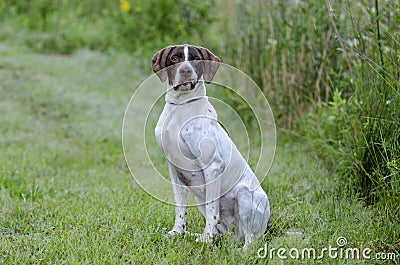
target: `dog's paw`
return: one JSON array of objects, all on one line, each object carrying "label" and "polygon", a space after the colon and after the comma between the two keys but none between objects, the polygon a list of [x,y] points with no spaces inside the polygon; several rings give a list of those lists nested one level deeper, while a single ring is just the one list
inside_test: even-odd
[{"label": "dog's paw", "polygon": [[180,235],[180,236],[184,235],[185,232],[183,231],[179,231],[175,229],[173,229],[169,231],[168,234],[170,236],[175,236]]},{"label": "dog's paw", "polygon": [[214,242],[214,238],[215,236],[213,234],[209,233],[204,233],[200,235],[196,238],[196,242],[208,243],[212,243]]}]

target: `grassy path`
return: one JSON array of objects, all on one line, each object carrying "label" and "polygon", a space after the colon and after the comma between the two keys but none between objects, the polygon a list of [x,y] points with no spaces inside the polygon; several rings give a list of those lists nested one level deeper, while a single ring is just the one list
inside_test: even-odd
[{"label": "grassy path", "polygon": [[[126,167],[121,146],[121,127],[124,110],[133,91],[150,71],[140,69],[148,66],[122,54],[106,55],[84,50],[68,57],[36,54],[7,43],[0,43],[0,219],[0,264],[119,264],[123,263],[148,264],[265,264],[269,258],[259,259],[256,252],[266,244],[271,248],[314,248],[318,251],[331,246],[336,247],[337,237],[346,237],[349,247],[360,248],[371,248],[373,253],[392,247],[384,244],[386,236],[397,231],[380,222],[379,214],[376,210],[363,207],[361,203],[342,190],[337,178],[325,170],[320,160],[307,147],[307,143],[297,144],[287,136],[280,136],[275,161],[269,176],[263,184],[270,198],[272,213],[270,229],[264,238],[256,243],[253,250],[246,254],[235,251],[239,246],[224,236],[213,245],[197,244],[192,237],[178,238],[163,237],[167,228],[172,227],[174,208],[153,199],[140,189],[132,180]],[[358,264],[361,260],[332,259],[326,254],[323,259],[310,259],[302,262],[309,264]],[[204,222],[196,209],[189,209],[188,224],[192,232],[201,232]],[[272,264],[281,264],[275,252]],[[290,258],[285,262],[295,264],[300,262]]]}]

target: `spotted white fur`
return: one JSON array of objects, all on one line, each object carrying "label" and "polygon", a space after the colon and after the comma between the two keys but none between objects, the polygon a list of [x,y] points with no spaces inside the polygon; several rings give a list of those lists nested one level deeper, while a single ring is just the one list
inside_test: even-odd
[{"label": "spotted white fur", "polygon": [[[270,209],[267,195],[260,185],[254,173],[239,152],[229,136],[219,124],[215,110],[208,100],[204,81],[198,82],[196,63],[192,65],[189,59],[189,45],[175,47],[183,50],[184,59],[177,67],[173,77],[173,89],[168,89],[166,95],[166,103],[160,117],[155,130],[157,142],[169,161],[169,170],[176,207],[175,222],[173,227],[169,234],[186,234],[186,228],[185,216],[186,212],[186,204],[185,193],[190,192],[194,197],[200,211],[206,219],[206,225],[202,234],[195,241],[212,242],[216,234],[233,232],[235,238],[245,240],[245,249],[252,243],[254,238],[263,235],[266,229],[270,214]],[[190,49],[198,49],[203,53],[213,54],[204,48],[191,45]],[[188,80],[196,83],[195,87],[191,88]],[[204,60],[211,60],[208,58],[200,57]],[[177,53],[182,54],[182,50]],[[161,50],[158,54],[162,54]]]}]

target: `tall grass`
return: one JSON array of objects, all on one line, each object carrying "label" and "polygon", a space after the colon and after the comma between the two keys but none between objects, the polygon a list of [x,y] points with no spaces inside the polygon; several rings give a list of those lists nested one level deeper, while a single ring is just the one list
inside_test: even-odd
[{"label": "tall grass", "polygon": [[240,1],[233,7],[237,20],[227,19],[228,31],[222,49],[228,62],[233,64],[251,75],[254,80],[262,87],[275,108],[274,112],[280,125],[289,128],[293,127],[296,119],[303,113],[309,110],[310,101],[327,102],[331,96],[331,80],[339,80],[347,78],[341,75],[347,67],[344,61],[343,54],[335,52],[336,48],[340,48],[339,43],[334,41],[334,34],[332,25],[328,23],[328,11],[325,7],[323,1],[293,1],[289,0],[281,1],[276,0],[268,1],[257,0],[250,3],[246,1]]},{"label": "tall grass", "polygon": [[[373,202],[377,199],[385,200],[387,204],[392,204],[397,212],[400,195],[400,99],[400,60],[399,55],[400,35],[397,30],[400,23],[400,6],[399,2],[380,1],[376,0],[374,2],[363,6],[348,2],[344,5],[337,5],[337,8],[345,9],[352,24],[352,30],[354,34],[353,45],[343,44],[353,65],[355,76],[358,83],[358,91],[353,95],[353,99],[347,104],[359,104],[356,113],[349,112],[343,114],[343,119],[348,119],[358,113],[358,118],[352,119],[353,133],[352,141],[349,150],[353,168],[354,181],[358,189],[368,202]],[[332,24],[337,23],[332,16]],[[366,14],[364,19],[360,14]],[[342,43],[344,39],[338,38]]]},{"label": "tall grass", "polygon": [[369,203],[382,200],[391,207],[393,217],[398,211],[400,187],[399,183],[400,159],[400,99],[399,95],[400,65],[399,51],[400,37],[398,27],[400,23],[400,4],[395,1],[332,1],[328,0],[312,1],[258,1],[251,2],[239,1],[229,7],[228,12],[233,12],[237,20],[226,18],[227,32],[221,46],[228,61],[251,75],[262,88],[274,107],[274,112],[280,127],[295,128],[314,140],[320,153],[326,160],[329,167],[342,173],[345,181],[353,188]]},{"label": "tall grass", "polygon": [[[318,137],[323,144],[331,147],[332,162],[338,163],[337,167],[368,203],[373,203],[380,199],[392,207],[394,217],[398,209],[400,190],[400,169],[399,165],[400,153],[400,78],[400,61],[398,56],[399,40],[400,35],[396,33],[399,24],[400,4],[392,2],[375,0],[374,2],[367,2],[355,3],[350,1],[338,2],[325,1],[329,10],[329,22],[335,30],[336,38],[342,48],[341,50],[349,63],[351,71],[347,73],[351,78],[354,90],[344,94],[340,91],[347,91],[332,83],[336,92],[335,97],[321,110],[317,121],[319,130],[330,131],[330,138],[324,138],[323,134]],[[346,16],[342,18],[335,14],[338,9]]]}]

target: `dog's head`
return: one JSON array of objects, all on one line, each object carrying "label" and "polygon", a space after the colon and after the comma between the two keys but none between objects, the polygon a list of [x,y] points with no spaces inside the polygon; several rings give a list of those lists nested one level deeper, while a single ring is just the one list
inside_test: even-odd
[{"label": "dog's head", "polygon": [[184,45],[169,46],[161,50],[154,55],[152,61],[152,69],[158,76],[163,83],[168,79],[170,86],[172,86],[175,91],[182,90],[193,90],[202,76],[205,83],[210,83],[219,67],[220,59],[207,49],[203,47],[184,44]]}]

